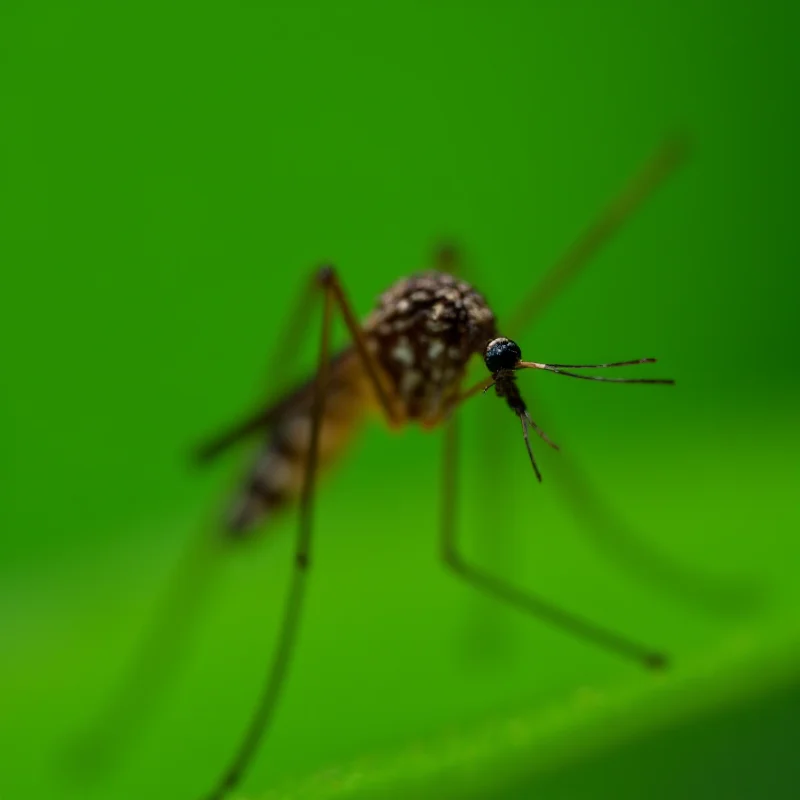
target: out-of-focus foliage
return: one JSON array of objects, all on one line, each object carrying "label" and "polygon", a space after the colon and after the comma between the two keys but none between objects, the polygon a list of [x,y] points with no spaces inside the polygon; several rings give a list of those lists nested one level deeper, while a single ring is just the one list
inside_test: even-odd
[{"label": "out-of-focus foliage", "polygon": [[[569,364],[659,356],[650,373],[677,378],[676,388],[594,385],[536,373],[519,377],[536,419],[563,447],[557,455],[537,446],[545,482],[534,483],[514,418],[493,396],[477,397],[466,410],[461,519],[469,551],[511,580],[671,653],[674,667],[654,677],[481,597],[446,573],[436,559],[439,437],[411,429],[398,437],[373,424],[319,491],[314,566],[302,634],[278,716],[241,793],[253,797],[463,797],[468,790],[498,797],[710,797],[790,796],[799,776],[785,743],[797,738],[800,397],[796,195],[796,9],[789,3],[436,4],[116,4],[10,2],[0,8],[0,216],[2,368],[0,398],[0,687],[0,797],[194,798],[206,791],[237,744],[263,677],[287,585],[293,518],[279,520],[260,541],[226,554],[199,600],[185,599],[186,648],[175,630],[137,685],[154,691],[89,747],[76,771],[75,743],[102,715],[127,675],[186,543],[207,532],[247,453],[203,474],[188,465],[192,446],[270,392],[264,366],[289,308],[315,263],[335,261],[360,313],[397,277],[425,265],[431,245],[445,237],[463,244],[471,275],[502,318],[667,132],[689,131],[694,156],[533,328],[518,337],[526,357]],[[634,550],[592,536],[559,493],[560,466],[576,461],[636,533]],[[314,358],[311,341],[286,356],[290,373],[303,376]]]}]

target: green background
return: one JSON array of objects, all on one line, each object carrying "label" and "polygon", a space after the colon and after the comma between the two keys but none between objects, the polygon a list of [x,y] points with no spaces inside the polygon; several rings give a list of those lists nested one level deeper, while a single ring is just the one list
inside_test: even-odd
[{"label": "green background", "polygon": [[[470,554],[518,583],[672,654],[675,667],[657,677],[479,596],[440,567],[436,545],[440,435],[411,429],[398,436],[372,423],[319,493],[314,566],[300,643],[275,724],[242,788],[241,797],[790,797],[800,776],[791,742],[800,735],[798,590],[800,450],[796,113],[798,12],[794,3],[695,2],[297,3],[5,3],[0,8],[0,331],[3,343],[0,376],[0,797],[197,798],[214,781],[238,741],[264,673],[288,576],[294,519],[276,522],[260,541],[221,558],[202,609],[171,630],[145,679],[136,706],[100,734],[110,758],[102,771],[99,741],[90,738],[91,777],[75,767],[74,746],[107,708],[148,628],[182,549],[206,530],[247,460],[243,451],[205,473],[189,467],[195,443],[258,403],[279,376],[265,374],[274,341],[311,268],[327,259],[336,263],[360,314],[393,280],[427,264],[432,245],[446,237],[461,243],[473,278],[501,320],[668,132],[688,131],[694,143],[692,158],[520,341],[525,357],[575,363],[658,355],[648,374],[677,378],[677,388],[604,386],[531,373],[519,379],[537,420],[564,448],[556,455],[534,442],[546,480],[533,481],[513,416],[489,395],[465,408],[461,519]],[[561,464],[580,463],[605,499],[636,529],[640,550],[599,549],[558,491]],[[285,354],[287,375],[300,377],[311,365],[313,342]],[[192,627],[191,647],[168,647],[178,629]]]}]

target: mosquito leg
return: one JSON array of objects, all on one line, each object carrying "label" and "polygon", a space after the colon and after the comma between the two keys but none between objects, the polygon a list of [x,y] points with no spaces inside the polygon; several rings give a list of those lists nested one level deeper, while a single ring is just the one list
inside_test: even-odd
[{"label": "mosquito leg", "polygon": [[290,394],[285,398],[255,413],[209,440],[203,443],[195,452],[196,461],[201,464],[206,464],[213,460],[236,444],[247,438],[252,434],[270,428],[282,415],[294,397]]},{"label": "mosquito leg", "polygon": [[566,498],[568,506],[595,547],[650,587],[655,587],[695,607],[699,606],[721,614],[738,613],[753,605],[757,594],[747,586],[724,583],[677,563],[653,545],[646,543],[613,509],[603,498],[584,472],[574,461],[556,459],[552,468],[557,489]]},{"label": "mosquito leg", "polygon": [[381,377],[381,372],[377,360],[369,348],[365,336],[349,302],[334,267],[325,267],[321,270],[319,279],[332,295],[337,304],[372,385],[379,403],[388,423],[395,426],[402,422],[401,416],[392,400],[390,390],[385,385]]},{"label": "mosquito leg", "polygon": [[506,329],[512,337],[514,332],[533,322],[561,290],[578,275],[590,260],[657,188],[685,159],[688,153],[688,142],[681,138],[666,140],[644,166],[589,226],[563,255],[544,275],[528,296],[524,298],[515,313],[510,316]]},{"label": "mosquito leg", "polygon": [[[758,594],[750,587],[715,579],[674,561],[653,545],[645,542],[605,499],[576,461],[565,455],[552,461],[550,468],[554,478],[553,484],[566,500],[566,505],[594,546],[608,558],[612,559],[628,572],[643,582],[694,606],[700,606],[721,614],[738,613],[753,605]],[[534,403],[541,414],[541,401],[534,399]]]},{"label": "mosquito leg", "polygon": [[[497,434],[497,415],[507,413],[501,408],[481,410],[466,428],[459,427],[459,442],[463,442],[468,430],[472,448],[477,448],[476,457],[479,464],[492,464],[492,480],[472,480],[470,488],[462,498],[460,509],[465,518],[473,520],[469,536],[471,552],[476,562],[489,565],[500,574],[511,575],[519,559],[519,540],[513,536],[497,535],[496,519],[497,486],[509,483],[509,471],[520,465],[504,456],[505,443]],[[511,615],[487,613],[485,598],[479,592],[471,592],[468,601],[466,639],[471,664],[493,665],[499,668],[506,663],[519,642],[514,629]],[[457,454],[449,459],[449,463],[463,465],[463,460]],[[463,425],[461,418],[454,415],[452,425]],[[453,475],[455,481],[464,472]],[[457,502],[456,495],[453,501],[454,510]]]},{"label": "mosquito leg", "polygon": [[482,378],[466,390],[460,392],[450,408],[453,411],[464,402],[479,393],[485,393],[494,384],[494,380],[491,376],[487,378]]},{"label": "mosquito leg", "polygon": [[[206,442],[196,450],[195,455],[197,462],[201,464],[207,464],[232,447],[247,438],[252,434],[268,429],[283,416],[286,411],[291,408],[297,397],[297,390],[288,392],[266,408],[257,411]],[[335,367],[337,361],[349,354],[346,350],[331,358],[331,368]]]},{"label": "mosquito leg", "polygon": [[453,243],[444,241],[440,243],[434,250],[433,259],[434,268],[438,271],[456,276],[462,276],[463,266],[460,251]]},{"label": "mosquito leg", "polygon": [[294,560],[294,567],[274,657],[255,712],[248,729],[233,759],[214,790],[208,796],[209,800],[219,800],[238,784],[244,772],[249,765],[274,712],[293,652],[304,596],[310,558],[313,523],[313,500],[317,466],[320,428],[325,406],[325,397],[329,371],[330,333],[334,295],[325,286],[321,341],[312,408],[310,441],[300,501],[299,521]]},{"label": "mosquito leg", "polygon": [[374,387],[379,401],[390,423],[398,420],[388,392],[381,381],[377,363],[372,355],[335,271],[332,267],[324,267],[316,277],[324,293],[324,307],[321,340],[311,413],[311,434],[300,500],[299,521],[292,576],[274,656],[254,714],[245,735],[233,759],[208,800],[220,800],[239,783],[272,719],[290,663],[299,624],[311,554],[311,543],[313,527],[313,503],[318,461],[320,431],[325,408],[326,392],[331,363],[330,354],[330,335],[334,303],[338,307]]},{"label": "mosquito leg", "polygon": [[445,425],[443,505],[441,524],[441,554],[444,561],[458,576],[485,593],[514,606],[550,624],[612,652],[635,661],[648,668],[663,668],[667,662],[666,656],[563,610],[548,601],[533,594],[516,588],[507,582],[467,562],[460,553],[458,545],[456,511],[457,488],[458,438],[455,420],[451,418]]},{"label": "mosquito leg", "polygon": [[193,536],[184,548],[167,581],[167,591],[159,599],[157,609],[143,639],[138,645],[116,690],[99,717],[91,721],[88,728],[67,744],[63,763],[68,778],[82,784],[93,780],[113,767],[119,757],[139,735],[148,718],[163,699],[175,679],[204,604],[209,595],[217,561],[222,554],[223,542],[219,537]]},{"label": "mosquito leg", "polygon": [[[168,581],[168,587],[146,634],[109,706],[86,734],[81,734],[66,754],[66,766],[79,779],[89,778],[112,763],[126,742],[134,738],[157,702],[162,698],[179,665],[191,632],[210,588],[216,563],[234,537],[210,536],[209,526],[203,526],[187,545],[179,563]],[[250,435],[269,427],[296,401],[296,392],[288,392],[281,398],[209,441],[196,452],[199,461],[208,462]],[[286,355],[308,329],[308,316],[316,304],[314,295],[320,295],[319,278],[315,275],[307,284],[285,325],[268,373],[272,382],[286,369]],[[333,369],[337,356],[330,364]]]},{"label": "mosquito leg", "polygon": [[[269,377],[271,398],[275,397],[282,392],[287,363],[286,354],[297,349],[298,343],[309,328],[309,319],[319,292],[319,288],[316,276],[306,282],[305,288],[300,293],[293,309],[289,314],[275,345],[266,373]],[[200,463],[207,463],[254,433],[269,428],[283,413],[294,397],[291,391],[278,399],[274,399],[240,422],[235,424],[201,445],[195,452],[196,460]]]},{"label": "mosquito leg", "polygon": [[442,501],[440,526],[441,546],[441,555],[446,564],[450,565],[458,560],[456,552],[457,542],[457,525],[459,449],[459,435],[457,418],[454,414],[444,425],[444,440],[442,486]]},{"label": "mosquito leg", "polygon": [[[475,607],[468,610],[465,622],[463,646],[472,663],[479,660],[485,663],[490,661],[499,663],[512,645],[511,631],[497,620],[487,617],[483,612],[483,599],[476,594],[473,599]],[[471,498],[471,516],[478,515],[482,522],[475,525],[474,544],[478,559],[490,559],[500,569],[511,566],[514,562],[514,541],[508,536],[499,541],[491,535],[494,520],[492,506],[495,499],[492,487],[484,480],[476,487],[478,495]],[[436,270],[449,274],[478,286],[483,285],[472,264],[465,260],[459,248],[451,242],[444,240],[434,249],[432,261]],[[482,463],[492,463],[495,478],[509,467],[507,461],[495,457],[498,446],[496,432],[486,416],[482,415],[479,422],[479,439],[477,443]],[[481,381],[473,390],[472,395],[485,388],[485,381]],[[443,506],[455,514],[455,502]],[[462,397],[457,402],[463,401],[467,397]]]},{"label": "mosquito leg", "polygon": [[[366,345],[363,334],[334,269],[326,266],[309,285],[318,293],[320,285],[332,291],[354,343],[376,392],[376,396],[389,423],[396,424],[399,418],[389,399],[389,392],[381,383],[376,360]],[[201,463],[207,463],[253,433],[268,428],[279,418],[295,399],[295,393],[289,392],[285,396],[241,421],[205,443],[196,452],[196,458]],[[291,316],[292,324],[286,327],[275,352],[273,373],[278,374],[286,361],[285,354],[296,346],[299,331],[307,330],[308,324],[300,324],[298,320],[307,320],[309,310],[314,304],[309,290],[303,294],[295,313]]]},{"label": "mosquito leg", "polygon": [[[79,736],[66,754],[67,766],[79,780],[88,778],[110,765],[124,746],[138,734],[148,715],[163,696],[180,663],[190,634],[210,588],[216,561],[223,555],[222,549],[233,537],[210,536],[206,526],[188,543],[179,563],[168,581],[168,588],[146,634],[109,706],[86,734]],[[209,461],[251,434],[267,428],[281,416],[294,399],[292,392],[224,432],[198,450],[197,459],[202,462]],[[278,346],[268,373],[272,381],[285,370],[285,354],[291,342],[295,347],[300,333],[308,329],[307,318],[314,305],[311,292],[320,293],[315,279],[309,281],[278,341]]]}]

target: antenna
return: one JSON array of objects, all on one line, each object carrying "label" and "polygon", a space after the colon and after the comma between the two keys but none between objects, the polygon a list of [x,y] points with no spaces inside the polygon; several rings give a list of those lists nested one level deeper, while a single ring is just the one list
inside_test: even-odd
[{"label": "antenna", "polygon": [[589,369],[623,367],[656,362],[655,358],[649,358],[601,364],[550,364],[522,361],[520,349],[516,342],[504,337],[499,337],[490,341],[485,348],[484,359],[487,368],[492,374],[492,381],[483,389],[483,393],[493,386],[498,396],[506,399],[508,405],[518,416],[522,425],[523,436],[533,469],[538,481],[542,482],[542,477],[535,460],[529,440],[528,429],[529,424],[547,444],[557,450],[559,449],[536,424],[531,418],[516,382],[516,371],[522,369],[539,369],[570,377],[603,382],[626,383],[675,384],[673,379],[627,378],[609,378],[580,374],[569,371],[575,369]]}]

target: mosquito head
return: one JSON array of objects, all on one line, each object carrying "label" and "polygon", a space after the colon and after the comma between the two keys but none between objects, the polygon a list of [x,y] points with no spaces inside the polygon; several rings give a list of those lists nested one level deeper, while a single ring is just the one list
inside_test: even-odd
[{"label": "mosquito head", "polygon": [[493,379],[484,389],[484,393],[493,386],[497,395],[505,399],[508,405],[519,417],[523,430],[523,434],[533,468],[539,481],[541,477],[533,456],[528,439],[528,426],[533,427],[543,440],[551,446],[558,449],[531,419],[516,383],[516,371],[524,369],[535,369],[548,371],[574,378],[596,381],[616,383],[674,384],[672,379],[644,378],[608,378],[591,375],[584,375],[568,371],[574,369],[596,369],[654,363],[656,359],[646,358],[628,361],[599,364],[550,364],[522,361],[520,348],[514,341],[504,337],[499,337],[488,342],[484,352],[484,362]]},{"label": "mosquito head", "polygon": [[516,368],[521,358],[521,351],[518,345],[514,341],[504,337],[500,337],[492,340],[486,345],[484,356],[484,361],[487,368],[493,375],[501,371],[510,371]]},{"label": "mosquito head", "polygon": [[521,366],[521,351],[518,345],[514,341],[504,337],[498,337],[488,342],[484,352],[484,363],[492,375],[492,383],[498,396],[505,398],[509,406],[518,414],[525,414],[526,407],[515,382],[516,378],[515,371]]},{"label": "mosquito head", "polygon": [[504,337],[499,337],[491,340],[487,343],[484,353],[484,362],[492,377],[492,382],[484,391],[494,385],[498,396],[505,398],[509,406],[518,414],[525,414],[526,407],[517,387],[515,371],[521,367],[521,351],[516,342]]},{"label": "mosquito head", "polygon": [[520,367],[521,349],[514,341],[504,337],[499,337],[488,342],[484,352],[484,361],[492,376],[492,382],[484,391],[493,386],[498,397],[505,399],[507,404],[517,415],[521,423],[523,436],[530,461],[537,479],[541,482],[541,475],[531,449],[528,434],[529,425],[549,444],[555,447],[532,420],[516,383],[516,370]]}]

